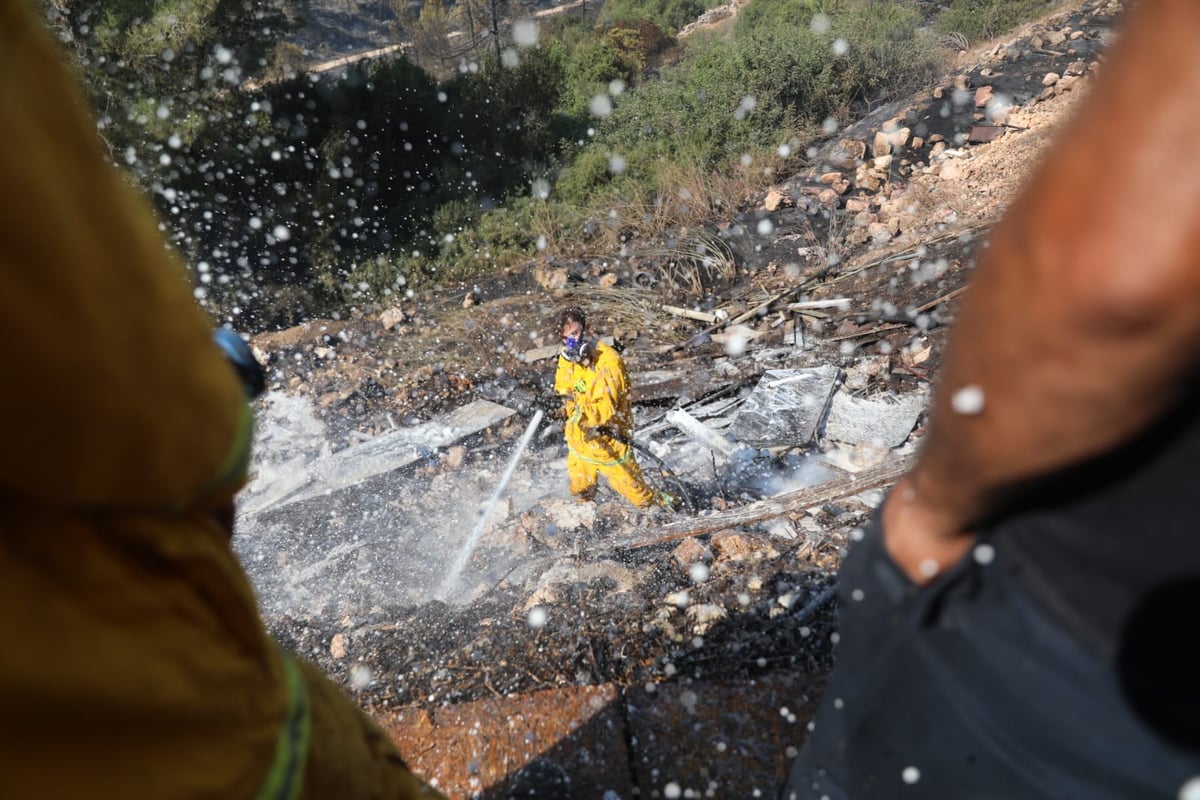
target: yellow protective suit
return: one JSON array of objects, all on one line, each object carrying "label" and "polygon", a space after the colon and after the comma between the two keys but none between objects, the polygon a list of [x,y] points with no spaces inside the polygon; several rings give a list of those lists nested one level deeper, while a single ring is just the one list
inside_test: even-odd
[{"label": "yellow protective suit", "polygon": [[657,496],[645,481],[631,446],[634,428],[627,373],[622,359],[615,349],[602,342],[597,342],[595,355],[588,363],[572,362],[560,354],[555,379],[555,392],[565,397],[566,424],[565,435],[568,447],[568,474],[571,492],[584,500],[594,497],[599,475],[604,475],[611,487],[638,508],[645,508],[656,502]]},{"label": "yellow protective suit", "polygon": [[29,0],[0,0],[0,341],[4,342],[5,389],[0,395],[0,416],[7,425],[0,480],[0,796],[18,798],[435,798],[405,769],[385,735],[320,672],[280,652],[263,629],[250,587],[230,548],[229,531],[219,521],[245,477],[253,419],[234,373],[212,342],[210,325],[195,304],[184,272],[166,251],[152,214],[104,158],[83,100]]}]

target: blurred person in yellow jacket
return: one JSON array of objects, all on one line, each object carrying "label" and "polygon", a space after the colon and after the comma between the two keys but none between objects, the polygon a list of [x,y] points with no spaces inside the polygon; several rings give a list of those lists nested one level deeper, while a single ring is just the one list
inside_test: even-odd
[{"label": "blurred person in yellow jacket", "polygon": [[629,382],[624,363],[616,349],[599,340],[588,330],[585,313],[578,307],[569,307],[560,314],[558,324],[563,343],[558,359],[554,390],[565,398],[565,435],[568,448],[567,469],[571,493],[586,502],[594,498],[600,474],[606,478],[613,489],[638,508],[644,509],[659,505],[670,509],[675,501],[669,494],[657,492],[646,483],[632,447],[634,425]]},{"label": "blurred person in yellow jacket", "polygon": [[82,96],[28,0],[0,0],[0,337],[6,344],[7,390],[0,394],[0,415],[9,423],[0,464],[0,796],[17,798],[438,798],[408,771],[385,734],[317,669],[279,650],[263,627],[249,583],[230,548],[233,498],[246,479],[253,417],[236,373],[213,341],[209,324],[195,304],[184,272],[166,251],[151,211],[104,158]]}]

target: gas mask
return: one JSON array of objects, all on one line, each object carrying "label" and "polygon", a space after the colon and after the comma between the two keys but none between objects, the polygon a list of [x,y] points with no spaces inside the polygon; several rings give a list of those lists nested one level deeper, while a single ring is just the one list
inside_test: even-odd
[{"label": "gas mask", "polygon": [[570,336],[566,337],[564,341],[564,346],[562,350],[562,356],[567,360],[573,363],[579,363],[589,359],[594,354],[595,344],[589,337],[582,334],[578,337]]}]

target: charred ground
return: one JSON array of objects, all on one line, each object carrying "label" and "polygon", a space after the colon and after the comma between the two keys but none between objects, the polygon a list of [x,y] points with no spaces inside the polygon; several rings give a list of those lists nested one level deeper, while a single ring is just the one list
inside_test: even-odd
[{"label": "charred ground", "polygon": [[[335,450],[484,398],[514,408],[522,418],[557,404],[551,389],[554,362],[533,352],[555,344],[554,318],[563,305],[578,304],[589,310],[595,331],[619,339],[635,387],[640,375],[665,370],[684,373],[677,393],[639,399],[639,425],[652,425],[668,410],[721,392],[745,392],[789,345],[788,366],[836,365],[854,379],[857,396],[915,392],[935,378],[957,303],[986,234],[1086,86],[1121,8],[1116,2],[1090,0],[981,51],[960,54],[958,69],[928,93],[882,109],[815,148],[806,169],[697,235],[680,232],[671,252],[703,251],[695,265],[713,268],[712,252],[726,254],[704,283],[683,281],[663,242],[632,242],[624,255],[567,263],[544,259],[519,272],[418,292],[387,307],[364,308],[349,319],[317,321],[255,338],[277,391],[309,397],[320,410]],[[832,661],[833,604],[826,601],[844,548],[881,498],[877,489],[789,514],[790,539],[761,524],[635,547],[614,545],[662,526],[602,494],[591,525],[548,534],[544,506],[511,516],[507,529],[481,545],[520,552],[521,569],[483,577],[467,604],[390,602],[382,595],[350,614],[322,609],[273,615],[268,626],[285,645],[325,667],[374,712],[439,707],[563,686],[632,685],[690,680],[749,681],[778,672],[805,673],[817,688]],[[453,473],[504,459],[523,427],[512,421],[467,439],[460,454],[437,452],[381,487],[394,495],[393,514],[416,516],[454,500]],[[759,336],[734,353],[705,323],[665,313],[663,304],[741,317]],[[701,515],[758,500],[751,490],[728,490],[698,474],[682,476],[694,486]],[[564,455],[558,435],[538,436],[529,457],[547,477],[561,473]],[[910,136],[884,164],[869,155],[877,131],[910,128]],[[874,176],[837,163],[847,141],[863,142]],[[847,297],[848,306],[801,317],[788,303]],[[984,88],[1010,101],[997,120]],[[542,625],[530,625],[532,608],[551,608]],[[770,459],[783,464],[791,454],[776,449]],[[905,448],[920,439],[920,423]]]}]

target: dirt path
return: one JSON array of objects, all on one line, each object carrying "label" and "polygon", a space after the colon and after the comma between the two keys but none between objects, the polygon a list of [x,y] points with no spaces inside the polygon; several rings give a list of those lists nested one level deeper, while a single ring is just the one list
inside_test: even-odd
[{"label": "dirt path", "polygon": [[[307,72],[311,74],[320,74],[366,61],[374,60],[395,54],[402,53],[411,47],[410,42],[400,42],[345,55],[308,65]],[[570,2],[536,11],[529,17],[539,19],[559,14],[585,5],[587,0],[574,0]],[[463,30],[450,31],[447,38],[458,38],[466,35]]]}]

